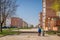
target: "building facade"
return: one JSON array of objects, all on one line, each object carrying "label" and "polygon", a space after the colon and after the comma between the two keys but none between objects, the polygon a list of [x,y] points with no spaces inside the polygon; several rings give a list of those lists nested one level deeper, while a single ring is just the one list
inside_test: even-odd
[{"label": "building facade", "polygon": [[23,21],[23,29],[24,27],[28,28],[28,26],[27,22]]},{"label": "building facade", "polygon": [[11,20],[11,26],[14,27],[21,28],[23,25],[23,20],[20,18],[16,17],[12,17]]},{"label": "building facade", "polygon": [[10,18],[6,18],[6,27],[11,27],[11,18],[9,17]]},{"label": "building facade", "polygon": [[[59,16],[56,15],[56,11],[53,9],[52,8],[53,3],[57,0],[42,0],[42,4],[43,8],[41,13],[40,14],[40,26],[45,30],[50,30],[57,31],[58,30],[58,26],[60,26],[60,23]],[[57,21],[57,19],[58,19],[58,20]],[[58,23],[58,24],[57,25],[57,23]]]},{"label": "building facade", "polygon": [[40,21],[39,26],[42,27],[42,19],[43,15],[42,17],[42,11],[39,15],[39,23]]},{"label": "building facade", "polygon": [[11,20],[11,26],[14,27],[19,28],[23,28],[28,27],[28,23],[23,20],[23,19],[16,17],[12,17]]}]

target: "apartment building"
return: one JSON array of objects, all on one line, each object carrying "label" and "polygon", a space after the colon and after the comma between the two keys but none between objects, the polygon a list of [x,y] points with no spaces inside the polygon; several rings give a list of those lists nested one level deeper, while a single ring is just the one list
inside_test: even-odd
[{"label": "apartment building", "polygon": [[53,3],[56,1],[54,0],[42,0],[42,7],[43,5],[42,13],[41,11],[39,18],[40,16],[40,26],[45,30],[50,30],[57,31],[58,30],[58,26],[60,26],[60,23],[59,16],[56,15],[56,11],[51,8]]},{"label": "apartment building", "polygon": [[9,17],[7,18],[6,19],[5,26],[7,27],[11,27],[11,18]]},{"label": "apartment building", "polygon": [[12,17],[11,20],[11,26],[14,27],[19,28],[23,28],[28,27],[28,23],[23,20],[23,19],[16,17]]},{"label": "apartment building", "polygon": [[12,17],[11,20],[11,26],[13,27],[17,27],[18,28],[22,27],[23,24],[23,20],[20,18],[16,17]]},{"label": "apartment building", "polygon": [[28,26],[27,22],[23,21],[23,28],[26,27],[28,28]]}]

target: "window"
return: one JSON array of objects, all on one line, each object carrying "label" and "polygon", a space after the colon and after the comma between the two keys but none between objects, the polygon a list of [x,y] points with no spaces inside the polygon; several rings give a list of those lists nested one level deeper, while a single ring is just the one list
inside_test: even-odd
[{"label": "window", "polygon": [[60,17],[60,12],[56,12],[58,13],[56,15]]},{"label": "window", "polygon": [[46,13],[46,8],[43,8],[43,13]]},{"label": "window", "polygon": [[43,7],[46,7],[46,3],[44,1],[43,3]]}]

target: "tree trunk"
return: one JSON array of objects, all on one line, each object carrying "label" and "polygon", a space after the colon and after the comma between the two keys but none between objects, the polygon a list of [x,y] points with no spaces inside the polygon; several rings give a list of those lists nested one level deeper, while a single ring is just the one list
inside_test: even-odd
[{"label": "tree trunk", "polygon": [[1,22],[1,27],[0,31],[2,32],[2,24]]}]

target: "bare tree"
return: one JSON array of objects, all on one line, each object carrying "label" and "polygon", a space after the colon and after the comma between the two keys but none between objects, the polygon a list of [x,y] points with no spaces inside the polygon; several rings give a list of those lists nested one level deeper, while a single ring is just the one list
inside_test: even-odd
[{"label": "bare tree", "polygon": [[17,6],[16,1],[17,0],[0,0],[0,27],[1,25],[0,30],[2,33],[2,28],[3,24],[6,20],[6,18],[15,14]]}]

